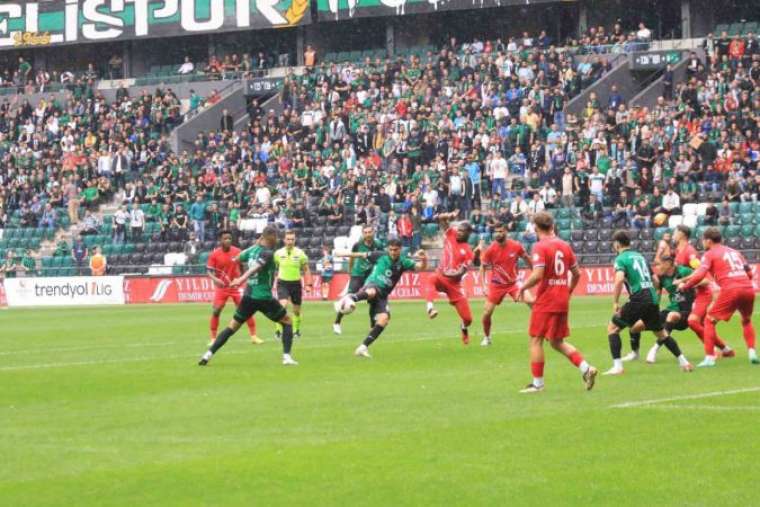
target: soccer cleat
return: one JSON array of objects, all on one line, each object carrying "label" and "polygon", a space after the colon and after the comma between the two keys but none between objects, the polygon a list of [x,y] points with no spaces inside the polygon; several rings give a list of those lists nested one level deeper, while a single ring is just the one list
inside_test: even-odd
[{"label": "soccer cleat", "polygon": [[602,374],[605,376],[618,376],[624,374],[624,369],[622,368],[616,368],[614,366]]},{"label": "soccer cleat", "polygon": [[716,365],[715,359],[706,357],[704,360],[697,365],[698,368],[713,367],[717,366]]},{"label": "soccer cleat", "polygon": [[487,347],[491,345],[492,343],[491,337],[485,336],[482,340],[480,344],[483,347]]},{"label": "soccer cleat", "polygon": [[295,339],[299,339],[301,338],[301,334],[300,330],[294,332],[293,336]]},{"label": "soccer cleat", "polygon": [[213,356],[213,353],[209,350],[207,350],[200,359],[198,363],[199,366],[206,366],[210,360]]},{"label": "soccer cleat", "polygon": [[631,351],[621,359],[624,362],[636,361],[640,359],[639,353],[635,351]]},{"label": "soccer cleat", "polygon": [[733,358],[737,355],[733,349],[725,349],[721,351],[720,350],[721,357],[724,358]]},{"label": "soccer cleat", "polygon": [[598,375],[598,371],[595,367],[591,366],[583,375],[583,379],[585,386],[588,391],[592,390],[595,384],[595,380],[597,375]]},{"label": "soccer cleat", "polygon": [[754,355],[756,356],[750,357],[749,362],[750,360],[750,364],[756,365],[760,364],[760,358],[757,357],[759,356]]},{"label": "soccer cleat", "polygon": [[435,308],[431,308],[427,310],[427,313],[430,320],[434,319],[438,316],[438,312]]},{"label": "soccer cleat", "polygon": [[461,332],[461,340],[463,344],[464,345],[468,345],[470,340],[469,338],[469,334],[463,330]]},{"label": "soccer cleat", "polygon": [[646,357],[646,361],[648,364],[652,364],[656,363],[656,357],[657,353],[659,350],[660,346],[656,344],[652,346],[648,352]]},{"label": "soccer cleat", "polygon": [[694,366],[690,363],[686,363],[680,366],[681,370],[684,372],[693,372],[694,370]]},{"label": "soccer cleat", "polygon": [[198,365],[201,366],[205,366],[208,364],[208,360],[204,357],[203,357],[198,361]]},{"label": "soccer cleat", "polygon": [[535,384],[531,383],[524,388],[519,391],[519,393],[525,394],[538,393],[544,390],[544,386],[536,386]]},{"label": "soccer cleat", "polygon": [[341,324],[337,323],[334,323],[333,326],[333,330],[334,334],[339,335],[343,334],[342,333],[342,329]]},{"label": "soccer cleat", "polygon": [[259,345],[264,343],[264,340],[263,340],[256,335],[254,335],[250,337],[250,339],[251,343],[255,345]]},{"label": "soccer cleat", "polygon": [[368,347],[364,344],[360,344],[356,349],[354,353],[354,355],[358,357],[371,358],[371,356],[368,351]]},{"label": "soccer cleat", "polygon": [[293,359],[291,355],[289,354],[283,354],[282,364],[288,366],[292,365],[293,366],[297,366],[299,363]]}]

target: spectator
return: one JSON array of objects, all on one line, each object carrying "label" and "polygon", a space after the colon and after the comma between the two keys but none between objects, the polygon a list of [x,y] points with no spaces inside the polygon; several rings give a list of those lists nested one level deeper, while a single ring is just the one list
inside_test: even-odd
[{"label": "spectator", "polygon": [[68,208],[68,214],[70,222],[73,226],[79,222],[80,191],[80,190],[75,182],[74,176],[65,179],[64,197],[65,196]]},{"label": "spectator", "polygon": [[195,235],[200,241],[205,241],[206,235],[205,236],[206,214],[206,205],[203,200],[203,196],[198,194],[195,201],[190,207],[189,214]]},{"label": "spectator", "polygon": [[125,204],[122,204],[113,216],[113,240],[114,244],[123,244],[126,240],[126,236],[127,226],[131,219],[130,214]]},{"label": "spectator", "polygon": [[39,227],[50,231],[54,231],[57,226],[57,214],[50,203],[45,203],[44,210],[42,216],[39,222]]},{"label": "spectator", "polygon": [[178,204],[174,213],[171,224],[172,241],[185,241],[188,237],[190,223],[189,216],[182,205]]},{"label": "spectator", "polygon": [[1,269],[2,274],[4,278],[15,278],[19,269],[18,262],[14,253],[12,250],[8,250]]},{"label": "spectator", "polygon": [[181,75],[185,75],[193,73],[195,69],[194,65],[191,61],[189,56],[185,56],[184,61],[177,71],[177,73]]},{"label": "spectator", "polygon": [[680,199],[679,195],[675,192],[673,188],[669,188],[665,194],[662,199],[662,211],[670,215],[678,215],[681,211],[681,206]]},{"label": "spectator", "polygon": [[306,49],[304,52],[304,64],[307,68],[311,68],[315,66],[316,62],[316,52],[312,45],[307,45]]},{"label": "spectator", "polygon": [[109,60],[109,78],[112,80],[121,79],[124,77],[123,70],[123,59],[119,54],[114,54]]},{"label": "spectator", "polygon": [[586,205],[582,210],[581,214],[584,219],[592,222],[596,222],[602,219],[603,209],[601,202],[598,199],[596,195],[592,193],[590,197],[589,201]]},{"label": "spectator", "polygon": [[532,218],[535,214],[544,211],[545,207],[544,201],[543,201],[538,193],[534,193],[528,205],[528,216]]},{"label": "spectator", "polygon": [[191,232],[188,239],[185,243],[184,248],[184,252],[186,259],[186,265],[191,266],[197,266],[198,256],[202,250],[203,246],[202,241],[196,236],[195,232]]},{"label": "spectator", "polygon": [[38,275],[37,270],[37,264],[32,249],[26,249],[20,263],[17,267],[24,273],[24,277],[33,277]]},{"label": "spectator", "polygon": [[97,217],[91,210],[87,209],[85,212],[85,215],[82,228],[80,232],[81,235],[95,235],[99,234],[100,222]]},{"label": "spectator", "polygon": [[91,276],[101,276],[105,275],[107,268],[107,263],[105,255],[102,254],[100,246],[96,246],[93,248],[93,252],[89,262],[89,266],[91,274]]},{"label": "spectator", "polygon": [[78,276],[82,276],[83,274],[85,260],[87,259],[89,252],[80,235],[75,241],[74,241],[72,245],[70,254],[76,266]]},{"label": "spectator", "polygon": [[142,240],[142,236],[145,224],[145,215],[138,203],[133,203],[130,212],[130,238],[132,242],[139,242]]}]

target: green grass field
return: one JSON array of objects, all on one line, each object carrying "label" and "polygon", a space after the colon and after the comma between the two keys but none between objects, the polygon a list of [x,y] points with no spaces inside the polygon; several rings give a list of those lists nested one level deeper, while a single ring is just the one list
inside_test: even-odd
[{"label": "green grass field", "polygon": [[[391,326],[372,348],[373,360],[355,359],[351,353],[367,332],[366,307],[346,318],[342,337],[331,334],[332,309],[327,304],[306,304],[303,336],[293,349],[299,368],[280,366],[280,345],[272,339],[272,324],[258,320],[264,346],[249,345],[245,326],[205,369],[195,365],[206,345],[208,305],[16,310],[0,311],[0,431],[0,503],[5,506],[369,505],[757,505],[758,418],[760,414],[760,367],[749,365],[737,320],[718,329],[737,351],[737,358],[722,360],[716,369],[683,374],[665,349],[657,365],[632,364],[622,378],[600,377],[594,392],[585,392],[576,368],[552,351],[547,349],[546,391],[537,395],[517,394],[530,379],[526,342],[527,308],[509,303],[496,311],[493,347],[481,349],[479,316],[471,346],[461,346],[452,309],[441,305],[441,317],[427,321],[423,303],[394,303]],[[610,367],[605,328],[611,309],[610,298],[576,298],[571,311],[572,340],[599,369]],[[675,335],[693,363],[702,358],[700,343],[689,331]],[[645,333],[641,349],[647,350],[653,338]]]}]

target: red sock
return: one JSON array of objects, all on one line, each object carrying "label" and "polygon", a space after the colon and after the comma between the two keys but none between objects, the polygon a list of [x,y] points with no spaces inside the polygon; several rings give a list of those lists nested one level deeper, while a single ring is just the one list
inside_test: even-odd
[{"label": "red sock", "polygon": [[704,342],[704,346],[705,354],[709,356],[715,356],[715,339],[717,335],[715,322],[710,319],[705,320]]},{"label": "red sock", "polygon": [[688,324],[690,328],[697,336],[700,341],[704,343],[704,327],[699,321],[695,320],[688,320]]},{"label": "red sock", "polygon": [[256,336],[256,324],[255,319],[252,317],[246,321],[249,331],[250,336]]},{"label": "red sock", "polygon": [[490,336],[491,326],[492,321],[491,320],[491,316],[489,315],[484,315],[482,318],[482,324],[483,328],[484,336]]},{"label": "red sock", "polygon": [[577,351],[575,351],[568,356],[568,358],[572,363],[574,366],[579,367],[584,360],[584,359],[581,353]]},{"label": "red sock", "polygon": [[216,338],[219,325],[220,317],[213,314],[210,320],[210,329],[211,339],[213,340]]},{"label": "red sock", "polygon": [[743,334],[745,342],[748,348],[753,349],[755,348],[756,338],[755,331],[753,325],[751,321],[746,321],[748,322],[742,324]]},{"label": "red sock", "polygon": [[544,362],[531,362],[531,371],[534,378],[542,378],[544,373]]}]

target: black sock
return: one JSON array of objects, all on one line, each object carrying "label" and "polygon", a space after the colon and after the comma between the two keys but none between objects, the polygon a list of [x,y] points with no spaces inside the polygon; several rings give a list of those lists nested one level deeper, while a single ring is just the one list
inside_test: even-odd
[{"label": "black sock", "polygon": [[363,342],[364,345],[368,347],[377,339],[384,330],[384,327],[379,325],[375,324],[372,328],[367,336]]},{"label": "black sock", "polygon": [[669,337],[671,334],[673,329],[673,325],[669,322],[665,322],[663,326],[666,333]]},{"label": "black sock", "polygon": [[613,359],[621,359],[622,342],[619,333],[611,333],[608,337],[610,349]]},{"label": "black sock", "polygon": [[640,349],[640,347],[641,333],[635,332],[637,333],[631,332],[630,333],[630,343],[632,351],[638,353]]},{"label": "black sock", "polygon": [[682,353],[678,344],[671,336],[667,336],[664,340],[657,342],[668,348],[668,349],[676,358],[681,357]]},{"label": "black sock", "polygon": [[343,316],[343,314],[341,313],[337,313],[336,315],[335,324],[340,324],[342,320]]},{"label": "black sock", "polygon": [[227,326],[219,333],[209,349],[212,353],[216,353],[219,349],[223,347],[228,340],[235,332]]},{"label": "black sock", "polygon": [[293,331],[292,324],[282,324],[282,334],[283,354],[290,354],[291,349],[293,340]]},{"label": "black sock", "polygon": [[355,302],[366,300],[368,300],[369,297],[365,289],[360,289],[357,293],[349,295]]}]

